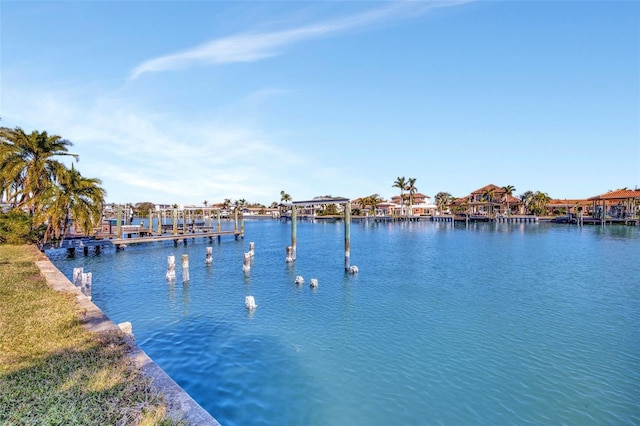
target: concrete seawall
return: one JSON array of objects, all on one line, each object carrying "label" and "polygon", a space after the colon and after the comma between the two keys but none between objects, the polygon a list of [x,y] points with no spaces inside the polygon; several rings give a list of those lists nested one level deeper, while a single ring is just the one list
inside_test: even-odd
[{"label": "concrete seawall", "polygon": [[[176,419],[182,419],[193,425],[203,425],[220,426],[218,422],[156,364],[145,352],[140,349],[132,338],[128,338],[132,350],[130,355],[136,366],[140,368],[144,375],[150,379],[154,388],[165,396],[169,416]],[[47,259],[40,259],[35,262],[50,287],[57,291],[74,293],[78,309],[81,313],[83,323],[88,330],[94,332],[100,332],[121,329],[114,323],[87,297],[75,286]]]}]

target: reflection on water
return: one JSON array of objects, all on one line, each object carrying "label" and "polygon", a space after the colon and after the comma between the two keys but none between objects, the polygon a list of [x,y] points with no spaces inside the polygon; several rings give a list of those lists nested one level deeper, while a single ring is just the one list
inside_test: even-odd
[{"label": "reflection on water", "polygon": [[[75,266],[93,273],[93,299],[115,322],[132,321],[137,341],[146,352],[224,425],[278,424],[299,425],[356,424],[639,424],[640,342],[640,265],[634,260],[640,248],[639,228],[618,226],[593,227],[515,223],[395,223],[353,222],[351,229],[351,262],[360,268],[357,276],[344,273],[343,223],[298,223],[297,261],[285,264],[285,247],[290,244],[290,224],[271,221],[245,223],[246,240],[225,239],[213,245],[213,265],[204,265],[207,243],[190,240],[187,245],[157,243],[67,259],[66,253],[49,253],[55,264],[70,278]],[[168,255],[192,258],[188,283],[165,281]],[[256,251],[249,274],[242,273],[242,261],[250,240],[256,243]],[[251,312],[244,308],[245,295],[254,295],[258,308]],[[305,277],[305,285],[294,285],[296,275]],[[308,287],[311,277],[319,280],[318,289]]]}]

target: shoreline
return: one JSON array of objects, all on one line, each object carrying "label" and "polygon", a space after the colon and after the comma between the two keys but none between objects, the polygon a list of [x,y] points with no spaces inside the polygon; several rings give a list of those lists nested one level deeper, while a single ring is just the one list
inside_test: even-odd
[{"label": "shoreline", "polygon": [[[177,420],[182,420],[195,425],[220,426],[219,422],[203,408],[143,351],[136,343],[132,336],[127,335],[126,339],[131,349],[129,355],[135,366],[139,368],[145,377],[150,379],[153,387],[165,397],[169,416]],[[74,293],[77,308],[82,314],[81,322],[85,328],[94,333],[99,333],[114,330],[122,330],[70,281],[43,253],[34,262],[50,288],[59,292]]]}]

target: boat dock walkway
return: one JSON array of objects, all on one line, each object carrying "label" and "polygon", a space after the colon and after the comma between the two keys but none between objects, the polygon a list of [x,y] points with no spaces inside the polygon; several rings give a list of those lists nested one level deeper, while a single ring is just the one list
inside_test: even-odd
[{"label": "boat dock walkway", "polygon": [[118,250],[132,244],[152,243],[166,241],[174,241],[174,245],[182,242],[186,244],[188,239],[203,238],[208,238],[211,240],[217,238],[219,242],[223,236],[233,236],[236,240],[239,238],[244,238],[244,232],[240,230],[216,231],[201,228],[191,232],[165,233],[159,234],[150,232],[147,228],[135,226],[136,229],[127,229],[121,234],[128,236],[119,238],[114,234],[99,233],[91,237],[71,237],[64,240],[58,245],[47,245],[41,249],[65,248],[71,253],[75,253],[75,249],[82,249],[86,256],[90,248],[98,252],[104,247],[109,247],[114,246]]},{"label": "boat dock walkway", "polygon": [[186,239],[203,238],[207,238],[211,239],[215,238],[219,239],[223,236],[233,236],[237,239],[244,236],[243,232],[234,230],[230,231],[211,232],[204,230],[205,231],[174,234],[148,234],[148,230],[146,235],[142,236],[126,238],[110,238],[108,241],[117,247],[124,245],[143,243],[165,241],[172,240],[177,243],[181,241],[186,241]]}]

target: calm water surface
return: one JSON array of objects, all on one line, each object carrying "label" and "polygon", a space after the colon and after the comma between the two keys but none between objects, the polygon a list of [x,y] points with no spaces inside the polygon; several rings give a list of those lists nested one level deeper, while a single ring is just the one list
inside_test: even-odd
[{"label": "calm water surface", "polygon": [[[344,275],[344,226],[343,222],[298,223],[298,258],[295,264],[285,264],[285,247],[290,244],[291,225],[274,221],[246,221],[244,240],[222,239],[221,243],[197,239],[174,247],[172,242],[132,245],[121,251],[104,251],[99,255],[67,257],[65,252],[48,252],[53,262],[70,278],[75,266],[93,274],[93,301],[115,322],[131,321],[138,344],[179,384],[225,426],[268,424],[288,425],[557,424],[596,425],[640,424],[640,228],[619,226],[585,227],[545,224],[445,224],[426,222],[388,224],[355,222],[351,226],[351,263],[360,267],[358,276]],[[248,276],[242,272],[242,259],[250,241],[255,242],[255,256]],[[180,255],[189,254],[191,282],[182,284]],[[176,255],[176,282],[166,282],[167,256]],[[295,275],[319,280],[318,289],[294,285]],[[259,308],[249,314],[244,306],[245,295],[254,295]],[[204,265],[206,246],[213,246],[213,265]]]}]

